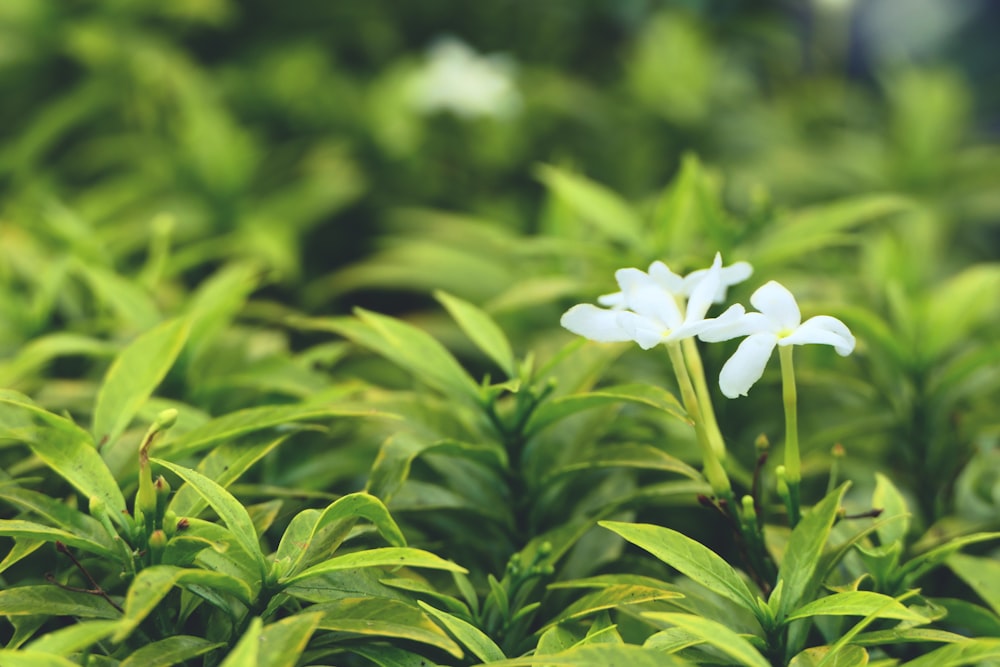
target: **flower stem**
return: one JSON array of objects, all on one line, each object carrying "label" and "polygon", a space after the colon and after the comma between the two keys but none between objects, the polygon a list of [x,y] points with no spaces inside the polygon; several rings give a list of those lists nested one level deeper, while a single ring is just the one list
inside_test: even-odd
[{"label": "flower stem", "polygon": [[708,386],[705,378],[703,364],[694,338],[687,338],[682,341],[684,357],[697,397],[701,414],[704,421],[709,440],[719,460],[725,461],[727,453],[711,401]]},{"label": "flower stem", "polygon": [[684,353],[679,343],[673,342],[666,345],[680,389],[684,406],[694,424],[697,438],[702,453],[705,476],[716,495],[730,502],[734,501],[729,479],[719,460],[705,424],[705,419],[685,361]]},{"label": "flower stem", "polygon": [[797,415],[797,394],[794,374],[793,353],[793,346],[779,346],[785,417],[785,464],[786,478],[789,494],[789,523],[794,529],[801,517],[800,498],[801,467],[798,436]]}]

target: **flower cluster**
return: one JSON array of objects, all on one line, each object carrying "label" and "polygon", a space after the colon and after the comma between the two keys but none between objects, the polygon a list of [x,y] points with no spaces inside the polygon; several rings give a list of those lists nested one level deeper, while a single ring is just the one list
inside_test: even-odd
[{"label": "flower cluster", "polygon": [[717,342],[745,336],[738,349],[722,368],[719,383],[723,394],[730,398],[745,395],[761,375],[776,346],[811,344],[831,344],[840,355],[849,355],[855,347],[855,338],[843,322],[831,316],[816,316],[802,322],[799,308],[792,294],[776,281],[770,281],[755,291],[749,300],[758,312],[748,312],[737,303],[715,318],[705,318],[710,305],[724,301],[729,287],[745,280],[752,274],[752,267],[744,261],[723,268],[721,256],[717,254],[711,267],[680,277],[661,262],[654,262],[646,272],[633,268],[620,269],[615,276],[621,291],[597,299],[605,308],[587,304],[576,305],[563,315],[560,324],[572,332],[599,342],[635,341],[644,349],[696,337],[707,342]]}]

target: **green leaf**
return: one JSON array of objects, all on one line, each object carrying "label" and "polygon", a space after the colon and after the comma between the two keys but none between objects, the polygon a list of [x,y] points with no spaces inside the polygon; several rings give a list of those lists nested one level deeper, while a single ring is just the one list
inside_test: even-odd
[{"label": "green leaf", "polygon": [[323,561],[291,577],[280,579],[279,583],[286,586],[305,579],[330,572],[347,569],[371,567],[417,567],[466,573],[466,569],[426,551],[405,547],[384,547],[346,554]]},{"label": "green leaf", "polygon": [[968,545],[991,540],[1000,539],[1000,532],[983,532],[954,538],[926,552],[907,561],[901,568],[901,576],[906,585],[911,584],[936,567],[943,563],[956,552]]},{"label": "green leaf", "polygon": [[810,602],[796,609],[784,619],[788,621],[815,616],[831,615],[838,616],[852,615],[865,616],[877,612],[879,618],[894,619],[920,623],[925,623],[931,620],[903,605],[891,597],[874,592],[862,591],[850,591],[830,595]]},{"label": "green leaf", "polygon": [[304,329],[332,331],[384,357],[412,374],[420,381],[449,396],[478,406],[479,390],[477,385],[449,351],[428,333],[410,324],[397,319],[359,308],[355,310],[356,318],[319,318],[294,320],[292,324]]},{"label": "green leaf", "polygon": [[0,663],[5,667],[78,667],[78,663],[61,656],[33,651],[0,649]]},{"label": "green leaf", "polygon": [[301,511],[291,520],[282,537],[274,558],[284,578],[289,578],[331,556],[347,536],[359,519],[367,519],[393,547],[404,547],[406,543],[404,536],[384,505],[377,497],[364,493],[353,493],[338,499],[322,511],[311,509]]},{"label": "green leaf", "polygon": [[243,307],[249,294],[253,292],[259,284],[260,270],[256,265],[249,263],[227,265],[201,283],[187,301],[187,312],[192,323],[189,338],[189,354],[191,361],[187,368],[189,378],[199,371],[199,361],[208,351],[213,340]]},{"label": "green leaf", "polygon": [[300,613],[264,627],[259,641],[258,667],[295,667],[301,655],[305,650],[310,638],[319,625],[323,615],[319,613]]},{"label": "green leaf", "polygon": [[78,548],[114,561],[118,557],[115,551],[101,543],[55,528],[42,524],[21,520],[6,520],[0,519],[0,536],[41,540],[48,542],[62,542],[68,546]]},{"label": "green leaf", "polygon": [[160,603],[174,586],[197,586],[231,595],[246,605],[251,603],[251,590],[249,585],[242,580],[224,573],[200,569],[189,569],[168,565],[155,565],[142,570],[131,583],[125,599],[125,613],[112,640],[119,642],[125,639]]},{"label": "green leaf", "polygon": [[8,588],[0,591],[0,616],[25,616],[42,614],[52,616],[72,616],[84,618],[115,619],[120,618],[120,612],[104,599],[95,595],[66,590],[54,585],[34,585]]},{"label": "green leaf", "polygon": [[165,322],[139,336],[123,349],[110,366],[99,390],[95,406],[92,430],[96,441],[105,445],[111,445],[118,439],[173,365],[187,338],[189,327],[188,319],[174,319]]},{"label": "green leaf", "polygon": [[880,544],[884,546],[899,542],[903,542],[909,530],[910,522],[909,517],[910,515],[905,500],[898,490],[886,476],[880,473],[876,473],[876,487],[872,499],[873,507],[884,510],[879,519],[888,519],[899,516],[903,518],[897,521],[881,522],[877,530]]},{"label": "green leaf", "polygon": [[916,659],[902,664],[900,667],[962,667],[968,665],[981,665],[989,661],[1000,660],[1000,639],[994,638],[979,638],[953,644],[939,648]]},{"label": "green leaf", "polygon": [[622,402],[629,402],[657,409],[685,422],[690,423],[686,412],[675,396],[668,391],[654,385],[642,384],[630,384],[604,388],[597,391],[560,397],[544,403],[535,410],[526,428],[527,433],[533,435],[556,422],[584,410]]},{"label": "green leaf", "polygon": [[713,551],[679,532],[661,526],[610,521],[602,521],[598,524],[616,533],[626,540],[644,549],[699,584],[737,604],[757,616],[760,612],[757,607],[756,598],[736,571]]},{"label": "green leaf", "polygon": [[540,165],[537,172],[538,177],[556,197],[565,202],[568,207],[607,239],[622,242],[629,246],[638,247],[643,243],[642,223],[641,218],[625,200],[608,188],[585,177],[548,165]]},{"label": "green leaf", "polygon": [[889,644],[907,644],[923,642],[948,643],[965,642],[969,637],[951,632],[926,628],[898,627],[893,629],[873,631],[856,635],[853,641],[854,645],[865,646],[882,647]]},{"label": "green leaf", "polygon": [[994,558],[983,558],[960,554],[955,554],[947,559],[948,567],[976,592],[992,609],[995,613],[1000,614],[1000,563]]},{"label": "green leaf", "polygon": [[868,652],[859,646],[851,645],[837,652],[831,656],[831,648],[827,646],[816,647],[808,649],[795,656],[789,664],[789,667],[819,667],[822,663],[823,667],[863,667],[869,664]]},{"label": "green leaf", "polygon": [[47,542],[43,540],[19,539],[15,538],[14,545],[0,563],[0,574],[18,562],[29,556]]},{"label": "green leaf", "polygon": [[73,269],[84,277],[101,300],[114,311],[130,330],[144,330],[156,325],[161,316],[150,294],[135,281],[96,265],[80,260],[72,261]]},{"label": "green leaf", "polygon": [[155,463],[169,470],[193,487],[220,517],[229,529],[240,546],[258,565],[262,576],[266,569],[266,564],[253,523],[245,507],[219,484],[198,472],[160,459],[150,459]]},{"label": "green leaf", "polygon": [[57,332],[34,339],[22,347],[12,359],[0,362],[0,386],[14,387],[36,373],[52,360],[62,356],[77,356],[100,357],[114,354],[115,346],[107,342],[73,333]]},{"label": "green leaf", "polygon": [[506,657],[498,646],[483,632],[468,622],[458,617],[435,608],[419,600],[418,604],[444,627],[457,641],[482,661],[487,663],[502,660]]},{"label": "green leaf", "polygon": [[319,628],[336,632],[340,632],[367,637],[389,637],[417,642],[439,648],[457,658],[463,657],[463,650],[422,611],[411,603],[382,598],[360,598],[347,598],[310,607],[312,611],[322,612]]},{"label": "green leaf", "polygon": [[0,394],[0,437],[8,438],[26,443],[35,455],[84,495],[88,499],[96,497],[104,501],[111,519],[121,526],[125,526],[127,512],[126,503],[116,480],[95,448],[90,435],[70,421],[46,411],[9,393]]},{"label": "green leaf", "polygon": [[505,469],[508,464],[505,450],[498,446],[487,444],[475,444],[449,440],[430,440],[404,432],[394,434],[383,443],[369,473],[366,491],[389,503],[408,478],[412,464],[418,458],[426,454],[437,453],[474,461],[498,470]]},{"label": "green leaf", "polygon": [[583,644],[559,653],[521,657],[490,663],[491,667],[541,667],[545,666],[562,667],[693,667],[693,663],[658,650],[630,645],[600,644]]},{"label": "green leaf", "polygon": [[801,605],[806,596],[841,503],[842,498],[850,483],[844,483],[810,510],[792,532],[783,558],[779,567],[778,580],[783,582],[783,592],[775,615],[778,621],[782,622],[790,611]]},{"label": "green leaf", "polygon": [[[216,447],[200,461],[196,470],[203,475],[213,480],[223,488],[227,488],[258,461],[286,440],[292,434],[283,434],[276,437],[268,435],[263,442],[241,443],[226,442]],[[170,501],[169,509],[181,517],[197,517],[209,505],[193,486],[182,486]]]},{"label": "green leaf", "polygon": [[109,620],[96,620],[92,621],[81,621],[73,625],[50,632],[24,645],[24,650],[68,656],[78,652],[111,635],[118,626],[118,622]]},{"label": "green leaf", "polygon": [[683,594],[679,592],[665,590],[661,587],[657,587],[629,584],[612,584],[603,587],[599,590],[585,595],[571,604],[550,622],[546,627],[558,624],[569,620],[583,617],[602,610],[614,609],[627,605],[631,605],[660,600],[682,598]]},{"label": "green leaf", "polygon": [[158,454],[179,459],[198,453],[219,443],[234,440],[244,435],[271,428],[286,428],[293,423],[314,421],[346,416],[392,417],[374,410],[328,405],[288,405],[251,408],[235,411],[216,418],[186,433],[166,439],[155,448]]},{"label": "green leaf", "polygon": [[391,646],[374,644],[369,646],[347,646],[347,650],[368,660],[381,667],[439,667],[437,663],[430,662],[426,657]]},{"label": "green leaf", "polygon": [[912,208],[913,202],[897,195],[869,194],[797,210],[771,226],[746,255],[752,258],[756,267],[772,266],[793,258],[800,258],[806,253],[842,243],[845,239],[844,232],[863,224],[880,220]]},{"label": "green leaf", "polygon": [[770,667],[770,663],[763,657],[751,643],[724,625],[710,619],[688,614],[664,612],[646,612],[641,615],[652,620],[671,624],[702,639],[706,643],[714,647],[740,665],[747,667]]},{"label": "green leaf", "polygon": [[577,472],[612,467],[632,468],[677,473],[695,480],[703,480],[701,474],[691,466],[651,445],[633,444],[602,446],[597,450],[551,472],[542,482],[543,486],[558,477]]},{"label": "green leaf", "polygon": [[1000,264],[984,264],[967,268],[937,287],[928,297],[922,311],[925,319],[921,349],[923,361],[930,362],[954,345],[969,338],[974,327],[984,324],[999,313],[996,299],[984,299],[984,295],[1000,294]]},{"label": "green leaf", "polygon": [[445,306],[451,316],[478,348],[492,360],[511,378],[516,376],[516,362],[508,339],[492,317],[476,306],[438,289],[433,296]]},{"label": "green leaf", "polygon": [[122,661],[119,667],[170,667],[213,651],[226,645],[222,642],[212,642],[200,637],[185,635],[178,635],[144,645]]},{"label": "green leaf", "polygon": [[251,621],[246,631],[239,641],[218,667],[261,667],[258,658],[260,649],[259,648],[262,631],[262,622],[259,617],[255,617]]},{"label": "green leaf", "polygon": [[109,550],[114,548],[110,537],[99,521],[71,507],[61,500],[53,497],[14,485],[1,485],[0,490],[0,497],[23,511],[38,515],[56,526],[77,536],[102,545]]}]

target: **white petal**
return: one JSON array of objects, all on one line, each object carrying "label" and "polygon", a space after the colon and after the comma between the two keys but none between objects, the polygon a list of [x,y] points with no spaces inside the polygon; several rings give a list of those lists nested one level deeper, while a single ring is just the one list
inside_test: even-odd
[{"label": "white petal", "polygon": [[650,265],[648,273],[659,285],[672,294],[677,295],[687,295],[683,290],[684,279],[670,270],[662,261],[655,261]]},{"label": "white petal", "polygon": [[599,308],[591,304],[579,304],[564,313],[560,321],[562,326],[572,332],[598,342],[621,342],[631,340],[630,336],[617,322],[618,311]]},{"label": "white petal", "polygon": [[[720,274],[720,283],[713,299],[713,303],[723,303],[727,297],[728,288],[749,278],[753,271],[752,266],[743,260],[727,267],[722,267]],[[686,295],[690,294],[699,281],[704,277],[709,269],[700,269],[690,273],[684,277],[681,293]]]},{"label": "white petal", "polygon": [[841,356],[846,356],[853,351],[856,341],[848,328],[843,322],[836,318],[828,316],[815,316],[806,321],[793,332],[779,341],[779,345],[825,344],[833,346]]},{"label": "white petal", "polygon": [[752,275],[753,271],[752,265],[745,261],[739,261],[722,268],[722,280],[725,286],[728,287],[737,284],[746,280]]},{"label": "white petal", "polygon": [[599,304],[611,308],[620,309],[625,307],[625,298],[623,292],[619,291],[619,292],[612,293],[599,296],[597,300]]},{"label": "white petal", "polygon": [[801,322],[801,314],[793,295],[783,286],[775,281],[770,281],[754,292],[750,299],[751,303],[762,313],[773,322],[778,330],[784,329],[789,330],[795,329]]},{"label": "white petal", "polygon": [[644,317],[658,320],[670,328],[681,325],[682,317],[674,296],[665,290],[653,279],[648,274],[633,268],[616,271],[616,278],[624,295],[626,307]]},{"label": "white petal", "polygon": [[732,398],[746,394],[755,382],[760,379],[777,341],[777,337],[770,332],[752,334],[744,340],[733,355],[724,365],[721,371],[719,380],[720,388],[725,396]]},{"label": "white petal", "polygon": [[696,320],[702,320],[704,316],[714,299],[719,289],[721,282],[721,255],[717,253],[711,267],[692,289],[687,305],[684,324],[689,324]]},{"label": "white petal", "polygon": [[665,335],[670,333],[670,330],[654,319],[647,318],[630,311],[618,311],[616,319],[618,326],[627,333],[630,340],[634,340],[643,349],[650,349],[663,342]]},{"label": "white petal", "polygon": [[706,321],[707,325],[699,334],[699,338],[706,342],[718,342],[765,331],[769,331],[773,328],[769,320],[760,313],[746,313],[744,307],[740,304],[734,304],[717,317]]}]

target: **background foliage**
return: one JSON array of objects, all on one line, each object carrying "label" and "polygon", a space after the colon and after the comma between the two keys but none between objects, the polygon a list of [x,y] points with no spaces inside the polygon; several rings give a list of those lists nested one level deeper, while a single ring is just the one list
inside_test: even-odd
[{"label": "background foliage", "polygon": [[[1000,601],[995,551],[1000,512],[1000,379],[999,150],[990,3],[811,2],[788,3],[569,1],[279,3],[7,0],[0,7],[0,404],[0,607],[4,665],[576,664],[987,665],[1000,661]],[[557,323],[565,307],[614,290],[613,270],[662,260],[683,273],[706,265],[715,252],[754,264],[754,278],[730,291],[740,302],[766,280],[779,279],[797,294],[805,314],[836,314],[858,335],[859,349],[845,361],[821,349],[798,353],[807,520],[790,534],[765,465],[761,498],[774,577],[756,582],[730,525],[697,498],[708,492],[665,354],[573,340]],[[427,109],[414,92],[449,38],[462,40],[511,84],[503,114]],[[781,449],[778,374],[773,369],[746,399],[715,402],[737,488],[749,493],[762,435]],[[710,381],[733,348],[723,344],[702,350]],[[843,519],[876,508],[880,519]]]}]

